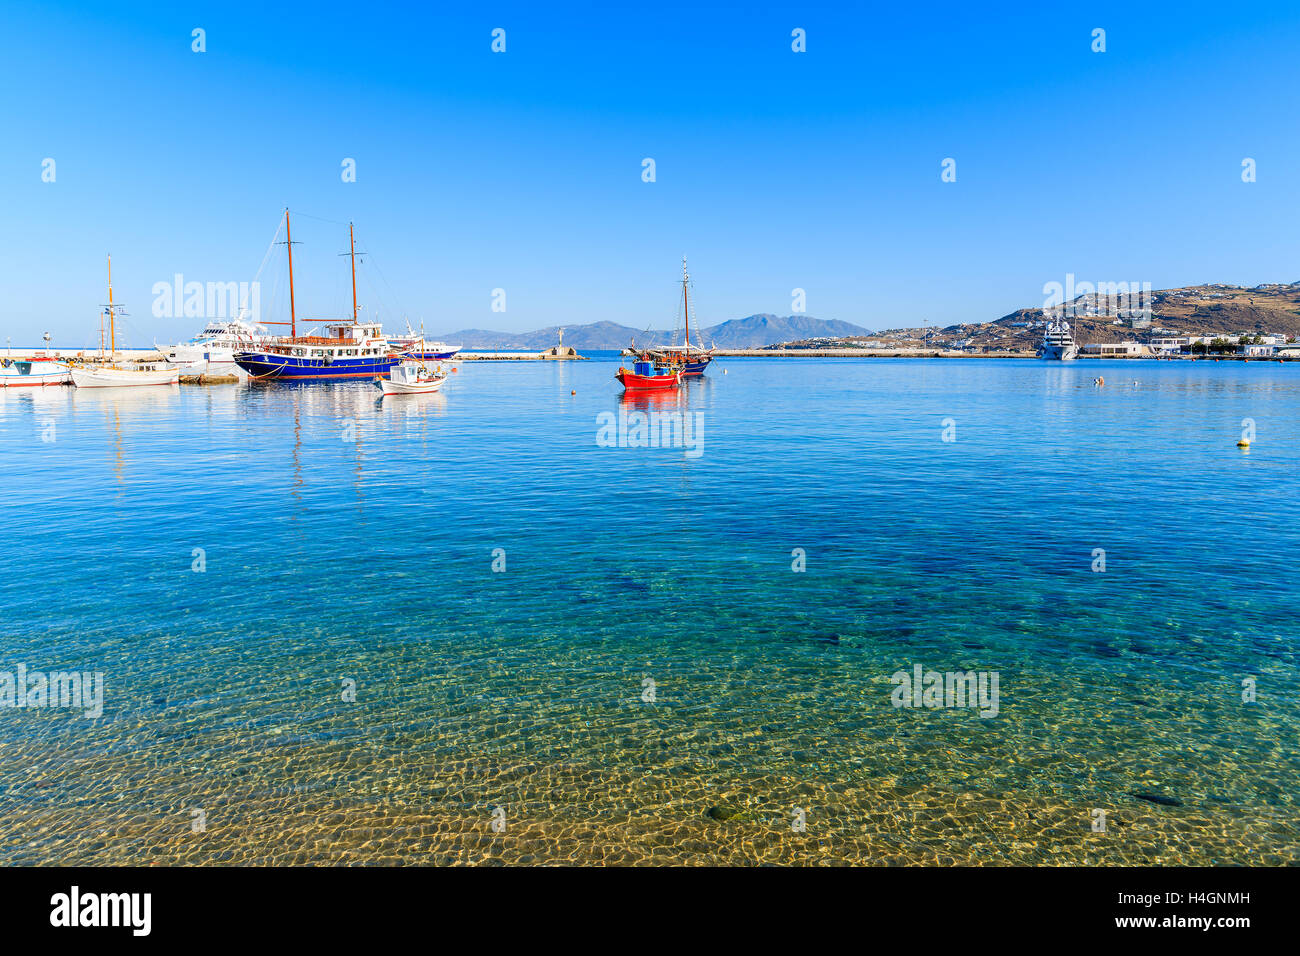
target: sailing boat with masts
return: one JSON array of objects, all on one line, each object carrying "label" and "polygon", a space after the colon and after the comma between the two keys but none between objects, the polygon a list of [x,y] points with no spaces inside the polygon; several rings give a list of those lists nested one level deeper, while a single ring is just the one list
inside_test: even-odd
[{"label": "sailing boat with masts", "polygon": [[119,387],[178,384],[180,369],[167,363],[141,363],[125,364],[117,361],[115,333],[116,317],[122,306],[114,302],[112,285],[111,254],[108,258],[108,304],[104,307],[109,336],[109,351],[107,357],[103,357],[103,344],[101,332],[101,358],[105,359],[96,365],[77,364],[70,369],[70,376],[73,384],[79,388],[96,387]]},{"label": "sailing boat with masts", "polygon": [[352,316],[350,320],[337,320],[324,323],[325,335],[309,334],[298,336],[296,329],[296,308],[294,296],[292,245],[289,212],[286,208],[284,218],[288,253],[290,322],[263,322],[264,325],[290,325],[290,336],[273,338],[251,349],[234,353],[234,362],[256,380],[295,381],[320,381],[383,377],[403,359],[384,334],[380,323],[359,323],[356,290],[356,255],[352,224],[349,223],[350,251],[352,266]]},{"label": "sailing boat with masts", "polygon": [[711,350],[698,345],[693,345],[690,340],[690,315],[689,292],[690,277],[687,268],[687,260],[683,256],[683,277],[681,281],[683,290],[684,345],[673,345],[663,348],[649,348],[642,351],[652,361],[657,369],[680,368],[682,378],[702,377],[707,367],[714,357]]}]

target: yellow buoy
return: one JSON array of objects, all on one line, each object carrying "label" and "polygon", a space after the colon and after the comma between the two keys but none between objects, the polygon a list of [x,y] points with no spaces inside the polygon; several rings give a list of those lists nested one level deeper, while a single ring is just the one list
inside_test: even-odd
[{"label": "yellow buoy", "polygon": [[1243,438],[1237,442],[1237,447],[1242,448],[1249,448],[1251,443],[1247,440]]}]

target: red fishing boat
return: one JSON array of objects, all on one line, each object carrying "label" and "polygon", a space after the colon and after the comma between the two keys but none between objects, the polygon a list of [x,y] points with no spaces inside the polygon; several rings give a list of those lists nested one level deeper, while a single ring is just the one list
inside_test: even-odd
[{"label": "red fishing boat", "polygon": [[666,367],[658,370],[649,360],[640,359],[634,363],[631,371],[621,367],[616,376],[626,390],[653,390],[675,388],[681,384],[682,374],[680,366]]}]

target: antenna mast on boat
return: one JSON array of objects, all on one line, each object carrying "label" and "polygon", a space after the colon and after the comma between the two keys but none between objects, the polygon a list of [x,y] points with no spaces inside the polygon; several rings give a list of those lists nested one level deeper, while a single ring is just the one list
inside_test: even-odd
[{"label": "antenna mast on boat", "polygon": [[687,261],[685,255],[683,258],[683,283],[684,305],[685,327],[685,340],[686,350],[689,351],[690,344],[689,337],[689,299],[687,287],[689,279],[689,275],[687,271]]}]

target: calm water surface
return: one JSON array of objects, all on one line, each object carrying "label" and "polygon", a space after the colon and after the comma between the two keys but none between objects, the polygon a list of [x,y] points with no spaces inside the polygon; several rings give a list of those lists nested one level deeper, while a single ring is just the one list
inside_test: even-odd
[{"label": "calm water surface", "polygon": [[[0,861],[9,863],[358,862],[1294,863],[1300,860],[1300,659],[1294,499],[1300,462],[1300,364],[1039,362],[976,360],[726,360],[674,397],[622,406],[613,357],[572,364],[464,362],[441,395],[383,399],[367,384],[1,392],[0,669],[103,671],[107,689],[101,718],[66,709],[0,708]],[[914,667],[998,672],[999,712],[893,707],[891,674]],[[679,448],[601,447],[597,416],[621,410],[685,410],[703,423],[701,455]],[[1258,436],[1248,453],[1235,448],[1245,417]],[[1257,701],[1242,703],[1244,679],[1254,677]]]}]

